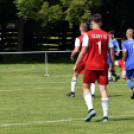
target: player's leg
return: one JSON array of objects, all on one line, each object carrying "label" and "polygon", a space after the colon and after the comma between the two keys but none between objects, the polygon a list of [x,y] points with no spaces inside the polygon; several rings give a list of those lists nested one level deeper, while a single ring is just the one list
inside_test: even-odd
[{"label": "player's leg", "polygon": [[85,64],[79,64],[76,70],[73,75],[71,83],[71,92],[66,95],[70,97],[75,97],[75,92],[77,80],[77,76],[78,78],[79,74],[82,74],[84,70]]},{"label": "player's leg", "polygon": [[70,97],[75,97],[75,92],[77,81],[77,77],[80,75],[76,72],[74,72],[71,83],[71,92],[66,95]]},{"label": "player's leg", "polygon": [[122,71],[121,73],[121,77],[124,79],[126,79],[126,68],[124,64],[122,59],[120,60],[116,60],[114,64],[116,66],[120,67]]},{"label": "player's leg", "polygon": [[126,71],[124,70],[122,70],[121,76],[125,81],[126,77]]},{"label": "player's leg", "polygon": [[114,65],[119,67],[119,60],[116,60],[114,63]]},{"label": "player's leg", "polygon": [[131,78],[132,81],[134,81],[134,78]]},{"label": "player's leg", "polygon": [[109,82],[113,82],[112,74],[110,70],[111,70],[111,63],[109,61],[108,66],[108,80]]},{"label": "player's leg", "polygon": [[95,82],[95,78],[96,79],[94,74],[91,72],[93,71],[89,72],[91,71],[86,71],[84,72],[83,81],[83,96],[86,104],[88,108],[88,114],[86,118],[85,117],[85,121],[90,121],[92,118],[93,117],[96,115],[93,105],[92,97],[90,91],[89,92],[90,84],[91,83]]},{"label": "player's leg", "polygon": [[95,97],[95,83],[91,83],[91,94],[94,99]]},{"label": "player's leg", "polygon": [[111,75],[115,77],[114,83],[115,82],[116,82],[120,79],[120,75],[119,77],[115,72],[114,74]]},{"label": "player's leg", "polygon": [[87,106],[88,107],[88,111],[92,110],[93,109],[93,105],[92,98],[91,94],[89,90],[90,86],[90,84],[83,83],[83,96]]},{"label": "player's leg", "polygon": [[122,71],[121,76],[123,79],[126,79],[126,66],[124,64],[123,59],[121,63],[123,64],[120,64],[121,68]]},{"label": "player's leg", "polygon": [[133,92],[132,93],[131,99],[134,99],[134,85],[131,79],[127,77],[126,76],[127,83],[130,89],[132,89]]},{"label": "player's leg", "polygon": [[120,79],[120,75],[119,77],[115,72],[114,74],[111,75],[115,77],[114,83],[115,82],[116,82]]},{"label": "player's leg", "polygon": [[107,61],[108,73],[108,80],[109,82],[113,82],[112,74],[110,70],[111,65],[110,67],[111,63],[109,53],[107,53]]},{"label": "player's leg", "polygon": [[109,68],[108,71],[108,80],[109,82],[113,82],[112,74]]},{"label": "player's leg", "polygon": [[[122,58],[121,60],[116,60],[114,64],[115,66],[122,67],[123,63],[123,62]],[[116,74],[112,74],[115,78],[115,82],[119,80],[120,78],[121,77]]]},{"label": "player's leg", "polygon": [[101,96],[101,101],[103,113],[103,120],[104,122],[108,121],[108,113],[109,101],[107,93],[107,90],[106,85],[99,85]]},{"label": "player's leg", "polygon": [[131,79],[132,78],[134,78],[134,69],[132,70],[130,70],[126,71],[126,80],[128,85],[131,90],[132,88],[132,93],[133,91],[131,98],[132,99],[134,99],[134,85]]},{"label": "player's leg", "polygon": [[107,86],[106,85],[108,84],[107,75],[107,71],[98,71],[98,80],[101,96],[101,101],[103,113],[103,120],[104,122],[108,121],[108,113],[109,101],[107,91]]},{"label": "player's leg", "polygon": [[93,103],[91,93],[89,92],[90,84],[83,83],[83,96],[86,104],[88,108],[88,114],[86,118],[83,120],[88,121],[90,121],[92,118],[93,117],[96,115],[95,111],[93,107]]}]

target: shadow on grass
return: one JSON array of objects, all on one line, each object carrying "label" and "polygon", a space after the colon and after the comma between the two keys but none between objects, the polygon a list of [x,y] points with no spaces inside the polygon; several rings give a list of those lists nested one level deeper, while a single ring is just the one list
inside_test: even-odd
[{"label": "shadow on grass", "polygon": [[[122,115],[122,118],[119,114],[119,117],[114,117],[116,118],[112,117],[109,117],[108,123],[110,121],[129,121],[130,119],[130,121],[133,120],[134,120],[134,117],[123,117]],[[98,119],[96,120],[94,121],[96,122],[102,122],[102,119]]]},{"label": "shadow on grass", "polygon": [[[109,98],[114,97],[120,97],[124,95],[108,95]],[[95,96],[95,98],[102,98],[100,97],[102,96],[99,95]]]},{"label": "shadow on grass", "polygon": [[124,95],[122,95],[108,95],[108,97],[120,97]]}]

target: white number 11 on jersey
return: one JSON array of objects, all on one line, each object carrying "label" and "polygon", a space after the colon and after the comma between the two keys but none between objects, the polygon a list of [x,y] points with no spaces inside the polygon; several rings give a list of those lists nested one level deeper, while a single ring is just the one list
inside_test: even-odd
[{"label": "white number 11 on jersey", "polygon": [[99,54],[101,54],[101,41],[100,41],[97,43],[98,45]]}]

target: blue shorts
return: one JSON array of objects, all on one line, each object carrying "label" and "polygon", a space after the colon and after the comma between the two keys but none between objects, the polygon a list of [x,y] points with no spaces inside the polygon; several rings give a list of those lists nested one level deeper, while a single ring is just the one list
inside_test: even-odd
[{"label": "blue shorts", "polygon": [[127,70],[126,72],[126,76],[130,78],[134,78],[134,69],[130,70]]}]

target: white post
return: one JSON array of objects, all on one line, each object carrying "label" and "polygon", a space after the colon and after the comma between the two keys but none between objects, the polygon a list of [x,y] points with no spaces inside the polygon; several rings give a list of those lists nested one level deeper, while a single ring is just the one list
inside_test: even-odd
[{"label": "white post", "polygon": [[48,63],[47,52],[45,52],[45,68],[46,74],[44,74],[44,77],[50,77],[50,75],[48,73],[48,69],[47,65]]}]

